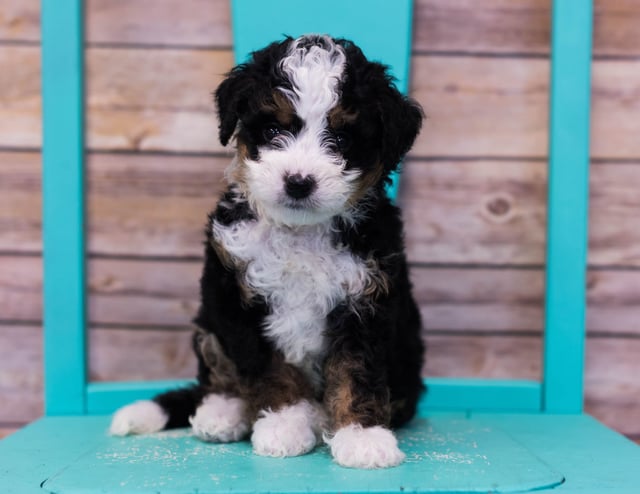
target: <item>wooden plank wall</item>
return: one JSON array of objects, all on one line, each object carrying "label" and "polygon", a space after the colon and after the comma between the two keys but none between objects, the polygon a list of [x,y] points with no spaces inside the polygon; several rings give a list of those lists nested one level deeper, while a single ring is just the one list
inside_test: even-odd
[{"label": "wooden plank wall", "polygon": [[[550,0],[417,0],[411,93],[423,104],[429,119],[406,165],[402,193],[413,278],[427,329],[429,375],[538,378],[540,369],[544,248]],[[232,63],[229,9],[226,0],[87,0],[87,128],[89,201],[90,374],[96,380],[192,376],[195,367],[188,343],[189,320],[196,309],[204,217],[215,201],[229,154],[219,146],[210,94]],[[640,3],[634,0],[596,0],[589,275],[588,282],[587,410],[619,431],[640,438],[640,162]],[[0,435],[41,414],[41,296],[40,99],[39,1],[5,0],[0,5],[0,400]]]}]

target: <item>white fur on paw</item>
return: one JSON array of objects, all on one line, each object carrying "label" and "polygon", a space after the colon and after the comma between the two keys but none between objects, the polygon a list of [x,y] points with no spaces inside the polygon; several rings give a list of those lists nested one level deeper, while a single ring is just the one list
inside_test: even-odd
[{"label": "white fur on paw", "polygon": [[259,419],[255,422],[251,439],[255,453],[262,456],[283,457],[298,456],[309,452],[315,447],[319,439],[326,421],[326,417],[319,407],[306,401],[302,401],[294,405],[286,407],[276,412],[268,411],[261,411]]},{"label": "white fur on paw", "polygon": [[249,424],[246,418],[246,403],[240,398],[214,394],[210,394],[203,401],[196,411],[195,415],[189,419],[194,433],[200,440],[211,442],[226,442],[239,441],[249,432]]},{"label": "white fur on paw", "polygon": [[168,422],[168,417],[164,410],[155,402],[148,400],[142,400],[121,408],[114,414],[109,431],[111,435],[122,436],[133,434],[146,434],[156,432],[162,430]]},{"label": "white fur on paw", "polygon": [[340,429],[331,437],[325,437],[325,441],[329,444],[333,457],[338,464],[345,467],[370,469],[391,467],[399,465],[405,458],[404,453],[398,448],[397,439],[391,431],[381,426],[366,427],[356,424],[351,424]]}]

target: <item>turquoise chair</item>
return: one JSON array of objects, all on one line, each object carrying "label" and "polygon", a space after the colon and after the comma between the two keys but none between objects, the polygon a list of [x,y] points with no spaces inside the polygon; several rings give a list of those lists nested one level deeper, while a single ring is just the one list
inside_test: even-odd
[{"label": "turquoise chair", "polygon": [[[466,493],[479,492],[640,493],[640,448],[583,413],[583,371],[585,332],[585,283],[589,147],[590,54],[592,10],[591,1],[554,0],[550,123],[548,237],[543,377],[540,382],[480,380],[428,379],[429,390],[412,425],[398,432],[401,446],[407,454],[406,462],[394,469],[375,471],[346,470],[333,463],[325,447],[305,456],[283,460],[254,456],[248,443],[216,445],[201,443],[182,430],[128,438],[108,437],[109,414],[118,406],[182,383],[174,382],[90,383],[86,374],[83,155],[83,93],[82,0],[42,0],[42,24],[44,121],[44,169],[43,173],[45,296],[45,417],[0,442],[0,493],[121,493],[316,492],[413,492]],[[323,0],[321,9],[306,12],[297,0],[237,0],[232,3],[236,56],[241,61],[248,52],[283,34],[317,31],[355,38],[370,56],[392,64],[402,90],[407,90],[412,5],[410,0]],[[278,24],[261,25],[280,4]]]}]

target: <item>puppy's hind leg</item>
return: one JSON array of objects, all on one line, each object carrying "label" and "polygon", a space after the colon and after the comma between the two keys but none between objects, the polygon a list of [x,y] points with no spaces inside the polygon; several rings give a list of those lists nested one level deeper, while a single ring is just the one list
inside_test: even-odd
[{"label": "puppy's hind leg", "polygon": [[113,416],[110,428],[110,434],[118,436],[153,433],[162,430],[189,426],[189,417],[194,414],[197,406],[203,399],[205,392],[202,387],[196,385],[187,388],[174,390],[161,394],[150,400],[138,401],[119,409]]}]

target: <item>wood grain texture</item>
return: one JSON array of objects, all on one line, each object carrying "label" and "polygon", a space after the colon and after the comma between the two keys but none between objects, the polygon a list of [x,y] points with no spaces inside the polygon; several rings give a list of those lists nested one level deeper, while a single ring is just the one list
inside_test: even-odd
[{"label": "wood grain texture", "polygon": [[[546,207],[546,167],[541,161],[450,160],[424,161],[409,160],[405,166],[401,197],[407,233],[406,238],[409,257],[413,262],[431,264],[544,265]],[[90,154],[87,160],[89,249],[91,253],[105,255],[192,257],[201,255],[206,215],[214,206],[223,187],[223,172],[231,159],[227,157],[190,157],[166,155],[116,154]],[[640,183],[640,166],[621,162],[605,162],[591,166],[590,229],[590,265],[606,267],[640,267],[640,198],[636,184]],[[40,158],[38,153],[0,153],[0,252],[40,253],[41,248]]]},{"label": "wood grain texture", "polygon": [[97,149],[169,150],[174,151],[218,152],[223,150],[217,139],[217,125],[211,93],[221,81],[223,76],[232,66],[232,53],[228,50],[193,50],[189,51],[168,49],[138,50],[133,49],[125,50],[104,48],[87,50],[87,147]]},{"label": "wood grain texture", "polygon": [[492,53],[526,53],[547,54],[549,50],[550,26],[550,0],[529,0],[514,2],[507,0],[495,0],[478,2],[471,0],[416,0],[414,10],[414,50]]},{"label": "wood grain texture", "polygon": [[640,339],[608,338],[590,338],[587,342],[585,385],[585,407],[586,411],[605,423],[625,434],[639,435],[640,431],[640,381],[638,377],[640,373]]},{"label": "wood grain texture", "polygon": [[25,253],[40,253],[42,249],[42,241],[41,228],[42,224],[41,177],[40,153],[0,152],[0,252],[5,251]]},{"label": "wood grain texture", "polygon": [[[190,347],[190,331],[109,329],[97,327],[90,331],[90,376],[98,380],[156,379],[194,376],[195,364]],[[432,376],[479,376],[495,378],[536,378],[540,372],[540,338],[528,336],[492,336],[448,335],[439,333],[427,337],[428,355],[427,373]],[[617,430],[627,434],[639,434],[637,417],[640,412],[640,384],[636,378],[639,364],[637,356],[640,351],[640,340],[625,338],[589,338],[587,348],[587,364],[586,379],[587,411]],[[41,356],[41,330],[35,326],[14,326],[0,325],[0,393],[5,404],[0,410],[0,422],[22,423],[35,419],[42,413],[40,360]]]},{"label": "wood grain texture", "polygon": [[25,423],[33,420],[42,415],[43,411],[42,393],[43,389],[42,358],[42,332],[39,326],[29,326],[0,324],[0,397],[2,404],[0,408],[0,422]]},{"label": "wood grain texture", "polygon": [[[233,63],[229,50],[126,49],[91,48],[87,50],[87,144],[91,149],[114,150],[142,150],[209,153],[223,151],[217,139],[217,125],[210,94]],[[545,157],[547,144],[548,61],[536,59],[421,56],[413,58],[412,94],[425,108],[428,118],[412,152],[413,156],[423,157],[446,156]],[[593,63],[593,114],[592,153],[597,158],[640,158],[640,146],[635,125],[639,102],[635,96],[640,90],[640,60],[613,61],[606,60]],[[0,146],[36,148],[40,146],[40,108],[39,55],[37,46],[6,46],[0,59]]]},{"label": "wood grain texture", "polygon": [[[510,54],[548,54],[550,31],[550,0],[526,0],[515,2],[507,0],[416,0],[413,48],[417,51],[427,51]],[[99,43],[141,45],[163,45],[193,47],[231,47],[230,10],[228,0],[86,0],[86,37],[89,44]],[[632,56],[640,53],[640,5],[634,0],[596,0],[594,11],[594,53],[598,56]],[[0,41],[24,41],[35,42],[39,40],[39,2],[35,0],[4,0],[0,6]]]},{"label": "wood grain texture", "polygon": [[[524,336],[498,336],[438,335],[427,336],[428,352],[426,374],[433,376],[480,376],[490,378],[512,378],[537,379],[540,374],[541,342],[539,338]],[[189,352],[189,331],[162,331],[126,332],[102,329],[90,332],[93,351],[92,376],[109,379],[130,379],[132,374],[140,378],[192,377],[194,366]],[[640,370],[640,363],[637,358],[640,351],[640,340],[616,338],[590,338],[587,345],[586,384],[586,410],[610,426],[626,434],[639,433],[637,417],[640,413],[640,382],[635,378]],[[131,366],[129,359],[132,354],[145,359],[145,366]]]},{"label": "wood grain texture", "polygon": [[[412,275],[415,296],[419,303],[425,327],[431,330],[452,332],[529,333],[543,330],[543,272],[538,269],[518,269],[425,267],[413,266]],[[91,259],[88,264],[89,318],[93,324],[129,327],[187,328],[196,312],[199,302],[199,279],[202,266],[200,260],[161,260]],[[606,335],[640,335],[640,271],[593,270],[588,273],[588,297],[587,328],[590,333]],[[20,321],[26,323],[41,320],[42,312],[41,288],[42,284],[41,258],[8,256],[0,256],[0,320]]]},{"label": "wood grain texture", "polygon": [[89,221],[89,250],[94,253],[134,255],[199,256],[203,254],[204,229],[207,222],[207,215],[213,208],[223,187],[222,175],[231,158],[192,158],[165,156],[148,156],[94,155],[88,161],[89,187],[88,217]]},{"label": "wood grain texture", "polygon": [[229,0],[88,0],[86,4],[87,39],[89,43],[100,43],[138,45],[164,45],[194,47],[231,46],[230,5]]},{"label": "wood grain texture", "polygon": [[463,262],[497,264],[506,263],[542,264],[544,256],[544,230],[546,219],[545,200],[546,194],[546,168],[542,162],[437,161],[439,162],[408,162],[404,169],[401,198],[406,226],[406,239],[409,259],[415,262],[432,263],[446,263],[459,258]]},{"label": "wood grain texture", "polygon": [[37,0],[3,0],[0,4],[0,42],[12,41],[27,42],[38,42],[40,39],[40,2]]},{"label": "wood grain texture", "polygon": [[[475,53],[529,54],[548,55],[550,47],[551,0],[527,0],[515,2],[507,0],[484,0],[480,2],[469,0],[415,0],[414,50]],[[594,5],[594,15],[593,50],[596,57],[613,56],[617,57],[638,55],[640,48],[640,31],[637,27],[640,22],[640,4],[634,0],[595,0]]]}]

